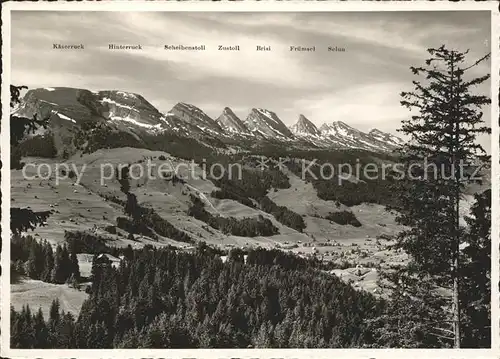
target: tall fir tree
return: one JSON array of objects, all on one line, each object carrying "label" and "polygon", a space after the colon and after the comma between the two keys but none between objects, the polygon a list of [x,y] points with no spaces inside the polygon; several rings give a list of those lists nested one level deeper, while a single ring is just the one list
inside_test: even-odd
[{"label": "tall fir tree", "polygon": [[71,277],[72,271],[72,265],[66,245],[62,246],[62,247],[58,245],[56,249],[55,256],[54,267],[52,271],[51,282],[60,284],[64,283]]},{"label": "tall fir tree", "polygon": [[461,263],[462,261],[461,271],[463,283],[460,293],[461,311],[463,318],[464,335],[462,343],[463,347],[469,348],[474,347],[487,348],[491,347],[491,222],[491,190],[487,190],[475,195],[475,202],[471,209],[470,216],[466,218],[468,229],[465,236],[465,247],[462,252]]},{"label": "tall fir tree", "polygon": [[70,251],[70,270],[71,274],[77,282],[80,281],[80,272],[78,260],[76,250],[74,246],[73,245]]},{"label": "tall fir tree", "polygon": [[25,272],[28,277],[35,279],[39,279],[40,273],[39,268],[37,268],[37,247],[38,246],[34,245],[30,247],[30,252],[28,260],[26,264]]},{"label": "tall fir tree", "polygon": [[44,281],[49,282],[51,281],[51,277],[52,271],[54,267],[54,254],[52,248],[52,247],[48,241],[44,241],[43,248],[43,257],[45,261],[41,279]]},{"label": "tall fir tree", "polygon": [[[413,74],[419,76],[419,80],[413,81],[414,92],[402,92],[401,104],[412,111],[411,119],[404,121],[400,131],[410,138],[401,151],[401,158],[406,167],[404,178],[397,181],[400,191],[397,221],[408,228],[400,233],[397,240],[396,248],[404,250],[410,257],[410,265],[396,277],[408,276],[418,279],[415,283],[424,282],[434,286],[433,292],[446,287],[451,291],[451,314],[435,325],[435,336],[450,339],[456,349],[461,346],[460,289],[460,246],[464,239],[464,229],[460,224],[460,200],[467,185],[474,181],[470,169],[474,167],[478,159],[487,159],[486,152],[476,140],[478,135],[490,133],[490,129],[484,125],[482,108],[491,102],[487,96],[473,94],[474,88],[488,80],[490,75],[475,77],[470,71],[489,58],[489,54],[466,66],[466,53],[448,49],[444,46],[428,49],[430,56],[422,67],[410,67]],[[414,300],[428,301],[425,296]]]},{"label": "tall fir tree", "polygon": [[49,342],[49,336],[48,329],[45,322],[41,308],[39,308],[36,315],[35,314],[34,319],[35,342],[33,344],[33,348],[48,348]]}]

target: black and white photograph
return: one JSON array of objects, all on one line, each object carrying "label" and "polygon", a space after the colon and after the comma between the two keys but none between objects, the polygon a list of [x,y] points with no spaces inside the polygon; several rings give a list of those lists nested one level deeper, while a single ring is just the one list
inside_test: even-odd
[{"label": "black and white photograph", "polygon": [[492,231],[492,208],[497,209],[497,180],[491,180],[498,162],[498,123],[491,101],[498,105],[493,52],[492,9],[445,11],[334,11],[122,11],[117,3],[113,11],[88,11],[80,6],[70,11],[10,9],[8,16],[9,61],[4,64],[3,92],[9,91],[10,102],[3,102],[2,136],[2,355],[14,356],[18,349],[462,349],[492,349],[499,318],[492,315],[492,282],[497,282],[498,259],[492,253],[492,240],[498,248],[498,227]]}]

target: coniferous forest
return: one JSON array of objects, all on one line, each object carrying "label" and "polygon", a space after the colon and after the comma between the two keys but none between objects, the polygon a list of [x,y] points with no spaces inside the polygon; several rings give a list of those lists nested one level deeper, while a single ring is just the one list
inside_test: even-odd
[{"label": "coniferous forest", "polygon": [[[290,257],[278,251],[251,251],[245,255],[237,250],[230,251],[227,262],[223,263],[218,253],[201,244],[192,254],[170,249],[155,249],[151,247],[138,251],[129,251],[118,269],[105,260],[95,260],[92,268],[90,297],[84,304],[77,320],[57,310],[58,304],[54,302],[48,319],[28,308],[12,315],[12,347],[111,348],[138,348],[171,347],[175,348],[216,347],[220,348],[241,347],[358,347],[376,343],[366,321],[375,318],[383,312],[385,304],[368,293],[360,292],[331,275],[323,274],[307,262],[298,267]],[[64,327],[64,336],[57,330]]]}]

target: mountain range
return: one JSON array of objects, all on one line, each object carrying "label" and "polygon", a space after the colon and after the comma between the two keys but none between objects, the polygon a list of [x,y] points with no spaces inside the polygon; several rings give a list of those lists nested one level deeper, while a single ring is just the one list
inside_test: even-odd
[{"label": "mountain range", "polygon": [[341,121],[326,122],[318,128],[312,121],[300,114],[296,123],[289,127],[285,125],[275,112],[260,108],[252,108],[245,119],[240,119],[229,107],[225,107],[218,118],[213,119],[201,109],[192,104],[179,102],[168,112],[162,113],[141,95],[122,91],[94,91],[65,87],[31,89],[26,93],[16,114],[30,117],[36,114],[40,118],[50,117],[50,128],[57,133],[74,132],[85,122],[100,122],[114,130],[128,133],[138,138],[145,133],[157,133],[168,132],[202,141],[229,143],[245,148],[268,142],[279,143],[302,148],[343,148],[362,149],[377,152],[389,152],[402,145],[403,140],[397,136],[375,129],[365,133]]}]

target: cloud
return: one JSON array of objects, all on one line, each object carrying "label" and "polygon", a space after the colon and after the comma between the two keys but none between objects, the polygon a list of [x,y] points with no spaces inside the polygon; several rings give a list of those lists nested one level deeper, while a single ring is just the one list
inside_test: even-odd
[{"label": "cloud", "polygon": [[361,130],[368,131],[382,124],[385,124],[386,129],[400,123],[401,120],[408,116],[408,111],[399,105],[399,94],[401,90],[402,84],[398,82],[391,83],[385,83],[369,84],[362,86],[357,86],[334,92],[322,94],[318,96],[301,99],[294,105],[294,110],[299,110],[318,126],[325,122],[330,123],[334,121],[343,121]]},{"label": "cloud", "polygon": [[[391,18],[378,19],[370,23],[369,30],[362,18],[352,21],[352,19],[340,21],[323,21],[319,24],[314,24],[310,22],[303,22],[303,28],[309,31],[327,35],[332,34],[343,37],[347,40],[365,43],[385,48],[395,49],[406,52],[410,52],[420,54],[429,47],[437,45],[441,41],[448,38],[457,36],[457,27],[450,24],[434,24],[424,27],[415,27],[414,23],[399,20],[396,14]],[[461,36],[477,32],[478,29],[473,27],[463,27],[459,29]],[[431,42],[435,44],[431,46]]]},{"label": "cloud", "polygon": [[[421,65],[427,56],[426,48],[446,44],[463,50],[470,48],[470,61],[476,60],[489,50],[486,41],[490,36],[489,15],[485,12],[459,12],[285,13],[253,13],[85,12],[44,12],[43,17],[37,12],[16,12],[12,18],[12,78],[15,83],[36,87],[65,86],[88,88],[93,90],[118,89],[140,93],[161,110],[168,110],[178,101],[191,102],[216,118],[226,105],[243,118],[252,107],[264,107],[274,111],[288,124],[295,122],[301,112],[317,124],[340,120],[366,131],[374,127],[395,133],[401,119],[407,117],[409,113],[399,105],[399,92],[411,88],[412,77],[408,67]],[[206,45],[207,50],[203,52],[165,51],[163,44]],[[81,52],[51,50],[53,43],[86,43],[87,49]],[[144,51],[111,51],[106,48],[109,43],[143,45]],[[289,45],[317,46],[317,51],[312,53],[289,52]],[[241,52],[219,52],[217,45],[240,45]],[[347,51],[340,53],[329,53],[323,50],[330,45],[343,46]],[[473,74],[483,74],[490,71],[490,62],[484,62]],[[255,52],[255,45],[271,45],[273,52]],[[480,92],[490,91],[487,86],[482,86]]]},{"label": "cloud", "polygon": [[[146,45],[144,51],[130,52],[131,56],[138,56],[150,60],[167,64],[174,67],[191,78],[215,77],[232,78],[264,84],[279,82],[281,86],[303,87],[317,87],[325,85],[325,77],[306,66],[300,56],[289,56],[288,50],[289,44],[283,42],[277,37],[260,36],[239,32],[230,32],[223,29],[212,28],[208,30],[193,21],[187,21],[184,17],[176,18],[170,17],[166,19],[162,15],[150,14],[129,13],[119,17],[123,25],[134,32],[142,43]],[[202,52],[164,50],[162,44],[175,45],[206,45],[207,50]],[[218,51],[219,45],[228,46],[240,46],[240,51]],[[270,46],[273,51],[267,52],[256,52],[256,45]],[[176,31],[164,31],[171,28]]]}]

